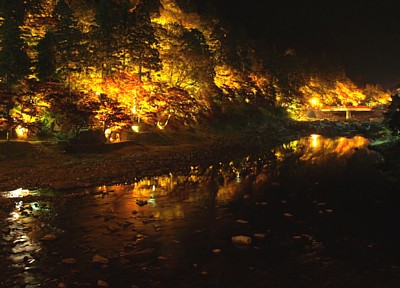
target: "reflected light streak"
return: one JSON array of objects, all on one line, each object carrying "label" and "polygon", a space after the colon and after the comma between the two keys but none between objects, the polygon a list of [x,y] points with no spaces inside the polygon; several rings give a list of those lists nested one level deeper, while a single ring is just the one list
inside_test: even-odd
[{"label": "reflected light streak", "polygon": [[5,193],[1,195],[6,198],[18,198],[30,195],[32,194],[30,190],[21,188],[19,188],[14,190],[6,192]]},{"label": "reflected light streak", "polygon": [[216,198],[218,202],[226,203],[231,201],[235,199],[238,195],[242,187],[241,183],[236,181],[230,181],[225,183],[224,184],[224,185],[219,187]]},{"label": "reflected light streak", "polygon": [[341,137],[332,139],[324,137],[320,135],[314,134],[309,137],[294,141],[287,144],[283,144],[281,147],[274,150],[274,154],[279,161],[283,161],[288,157],[294,154],[298,154],[300,160],[313,162],[325,159],[329,156],[335,156],[333,157],[344,156],[349,157],[356,152],[357,148],[362,148],[368,146],[369,140],[361,136],[355,136],[352,138]]},{"label": "reflected light streak", "polygon": [[320,135],[314,134],[311,135],[312,142],[311,144],[313,148],[318,148],[319,144],[319,139]]},{"label": "reflected light streak", "polygon": [[[32,273],[30,269],[31,265],[36,261],[35,257],[42,248],[40,242],[35,237],[35,233],[32,232],[38,228],[36,227],[44,227],[40,225],[40,223],[45,224],[30,213],[19,212],[24,209],[24,201],[17,201],[15,204],[15,209],[9,213],[9,216],[5,222],[10,232],[7,236],[12,242],[11,252],[7,258],[11,263],[10,267],[12,267],[25,270],[25,272],[20,274],[20,275],[25,283],[29,283],[36,287],[37,283],[40,287],[39,281],[37,278],[37,272]],[[17,198],[27,194],[31,191],[20,188],[9,192],[10,198]]]}]

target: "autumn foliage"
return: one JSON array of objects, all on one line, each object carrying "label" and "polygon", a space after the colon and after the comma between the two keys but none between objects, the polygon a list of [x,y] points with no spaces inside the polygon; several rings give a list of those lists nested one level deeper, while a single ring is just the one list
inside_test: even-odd
[{"label": "autumn foliage", "polygon": [[[0,125],[4,131],[10,131],[20,126],[35,130],[38,134],[61,135],[65,138],[74,137],[83,129],[119,130],[141,125],[150,129],[179,129],[195,126],[213,119],[233,119],[246,122],[258,112],[267,110],[274,111],[283,109],[293,114],[298,114],[309,106],[312,99],[318,99],[319,105],[367,105],[386,104],[391,98],[378,87],[371,85],[361,88],[345,77],[332,76],[329,81],[322,79],[309,69],[310,62],[306,62],[292,50],[278,52],[265,42],[251,40],[246,34],[233,30],[213,13],[199,14],[191,1],[161,0],[115,0],[87,1],[48,0],[30,1],[15,0],[10,5],[0,4],[0,84]],[[229,113],[237,113],[237,117],[230,117]]]}]

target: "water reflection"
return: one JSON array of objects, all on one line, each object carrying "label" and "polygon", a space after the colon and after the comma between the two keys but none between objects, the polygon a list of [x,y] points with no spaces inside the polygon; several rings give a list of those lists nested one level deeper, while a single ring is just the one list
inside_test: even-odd
[{"label": "water reflection", "polygon": [[4,197],[5,198],[15,198],[24,197],[29,195],[33,195],[32,191],[28,190],[29,189],[17,188],[19,189],[14,189],[16,190],[2,192],[0,196]]},{"label": "water reflection", "polygon": [[341,137],[330,139],[332,138],[326,138],[320,135],[313,134],[309,137],[307,137],[284,144],[280,147],[274,149],[275,156],[280,162],[294,155],[301,155],[299,159],[306,161],[317,161],[322,158],[331,156],[348,158],[358,150],[356,149],[366,148],[369,143],[369,140],[361,136],[355,136],[352,138]]},{"label": "water reflection", "polygon": [[[336,171],[340,174],[347,169],[349,159],[357,153],[375,153],[368,150],[369,140],[361,136],[355,136],[351,138],[342,137],[328,138],[313,133],[312,135],[282,145],[270,151],[266,151],[258,155],[250,155],[242,159],[234,159],[227,163],[220,162],[216,165],[203,168],[193,165],[188,175],[175,176],[169,175],[140,180],[131,187],[133,197],[150,200],[152,205],[156,205],[158,197],[175,197],[179,195],[178,199],[193,202],[205,201],[207,197],[215,198],[215,205],[227,203],[240,199],[251,189],[264,188],[266,184],[274,186],[283,185],[287,182],[302,181],[303,177],[307,183],[322,180],[317,178],[329,170]],[[199,183],[206,184],[206,193],[180,193],[185,186]],[[213,191],[211,197],[209,191]]]},{"label": "water reflection", "polygon": [[14,202],[14,207],[1,225],[2,239],[2,251],[9,251],[6,260],[2,260],[2,265],[6,265],[18,272],[18,280],[11,277],[7,280],[11,283],[17,281],[23,285],[40,285],[41,281],[37,274],[37,261],[41,256],[43,248],[39,238],[46,233],[46,229],[52,229],[44,223],[41,218],[44,212],[46,214],[50,212],[50,204],[43,201],[37,201],[27,200],[26,196],[38,195],[39,191],[32,191],[25,189],[17,189],[2,194],[3,198],[8,198],[10,203],[14,198],[19,200]]},{"label": "water reflection", "polygon": [[[306,137],[283,145],[273,150],[276,160],[276,167],[272,169],[275,177],[283,184],[290,182],[297,181],[299,185],[308,185],[313,182],[318,183],[332,181],[330,174],[335,176],[335,182],[341,182],[350,177],[357,177],[363,173],[365,169],[358,166],[370,169],[376,162],[381,161],[380,155],[368,149],[369,140],[361,136],[355,136],[351,138],[342,137],[332,138],[326,138],[320,135],[310,135],[310,137]],[[354,164],[358,168],[353,168]]]},{"label": "water reflection", "polygon": [[[120,278],[116,276],[114,287],[133,287],[137,279],[131,280],[131,270],[144,279],[147,275],[140,274],[160,259],[168,259],[168,265],[156,264],[166,270],[180,269],[193,266],[192,261],[207,263],[210,252],[213,248],[231,249],[229,238],[235,235],[275,235],[273,241],[257,236],[257,249],[270,249],[270,255],[276,249],[280,249],[281,239],[286,244],[304,234],[313,244],[317,236],[322,238],[324,227],[329,227],[329,223],[316,217],[333,216],[336,207],[329,206],[335,202],[314,187],[318,183],[337,184],[349,177],[353,180],[356,172],[372,154],[367,148],[368,140],[362,137],[327,139],[320,135],[311,135],[304,138],[284,144],[272,150],[238,159],[202,167],[194,163],[186,175],[171,174],[139,179],[128,185],[101,186],[71,193],[63,193],[55,202],[31,201],[28,196],[43,192],[18,189],[1,195],[16,203],[6,222],[7,233],[3,233],[3,238],[8,244],[10,253],[9,266],[24,270],[41,262],[43,266],[54,264],[52,269],[42,269],[40,273],[26,272],[24,282],[39,283],[40,275],[53,279],[61,275],[66,279],[80,279],[84,283],[97,283],[99,270],[92,266],[91,257],[96,253],[111,259],[122,279],[128,279],[129,285],[118,285]],[[57,241],[44,243],[39,239],[50,232],[56,232]],[[73,269],[66,268],[61,263],[64,258],[77,260]],[[217,267],[230,267],[231,258]],[[297,220],[296,225],[291,221],[283,222],[284,217]],[[317,224],[319,235],[310,235]],[[150,278],[161,275],[161,269]],[[149,283],[143,280],[143,288]],[[75,273],[82,270],[90,273]],[[271,248],[274,240],[278,244]],[[45,258],[43,250],[49,252]],[[53,217],[42,217],[47,214]]]}]

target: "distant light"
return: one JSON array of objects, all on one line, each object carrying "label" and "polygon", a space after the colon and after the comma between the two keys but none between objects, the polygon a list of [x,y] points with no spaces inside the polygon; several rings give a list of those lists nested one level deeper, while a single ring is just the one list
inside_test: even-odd
[{"label": "distant light", "polygon": [[31,190],[20,188],[16,189],[15,190],[9,191],[3,195],[4,197],[9,198],[18,198],[26,196],[31,194],[30,191]]},{"label": "distant light", "polygon": [[311,144],[313,148],[317,148],[319,146],[318,139],[320,135],[314,134],[311,135],[312,142]]},{"label": "distant light", "polygon": [[106,138],[109,138],[111,136],[112,130],[111,128],[107,128],[104,133]]},{"label": "distant light", "polygon": [[310,101],[311,105],[314,107],[318,105],[319,101],[317,98],[312,98]]},{"label": "distant light", "polygon": [[117,127],[109,127],[111,128],[107,128],[104,133],[105,137],[111,142],[120,142],[120,133],[118,131],[119,128]]},{"label": "distant light", "polygon": [[160,122],[157,122],[157,128],[160,128],[158,129],[163,130],[164,129],[164,125],[163,127]]},{"label": "distant light", "polygon": [[27,138],[28,136],[28,132],[29,132],[28,128],[23,127],[20,125],[18,125],[15,129],[15,131],[17,135],[18,138]]},{"label": "distant light", "polygon": [[241,182],[240,173],[241,172],[236,172],[236,182],[239,183]]},{"label": "distant light", "polygon": [[139,133],[139,125],[132,125],[131,127],[133,131],[133,132],[138,133]]}]

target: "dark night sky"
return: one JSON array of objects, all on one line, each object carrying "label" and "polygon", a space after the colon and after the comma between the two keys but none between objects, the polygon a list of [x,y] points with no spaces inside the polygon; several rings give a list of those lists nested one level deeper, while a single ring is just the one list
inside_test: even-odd
[{"label": "dark night sky", "polygon": [[339,57],[345,65],[347,74],[354,80],[362,79],[368,83],[378,83],[389,89],[395,84],[400,82],[400,13],[397,13],[396,1],[378,0],[366,1],[338,0],[334,1],[326,0],[300,0],[296,1],[280,0],[208,0],[214,3],[219,13],[235,25],[244,27],[254,36],[265,37],[280,49],[292,47],[300,53],[320,54],[324,52]]}]

